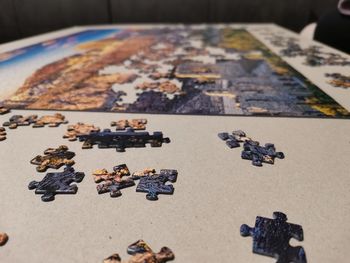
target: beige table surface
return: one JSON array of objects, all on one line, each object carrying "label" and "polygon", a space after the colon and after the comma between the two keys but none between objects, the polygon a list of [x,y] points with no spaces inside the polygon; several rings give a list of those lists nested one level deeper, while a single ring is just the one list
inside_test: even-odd
[{"label": "beige table surface", "polygon": [[[71,124],[81,121],[108,129],[110,121],[126,118],[146,117],[148,121],[147,131],[161,131],[173,141],[160,148],[127,149],[125,153],[118,153],[113,149],[99,149],[81,150],[81,142],[69,142],[61,137],[68,126],[64,125],[57,128],[42,128],[22,127],[9,131],[7,140],[0,143],[0,232],[7,232],[10,237],[9,243],[0,248],[0,263],[43,262],[101,262],[105,257],[117,252],[126,260],[126,246],[139,239],[144,239],[157,252],[162,246],[169,246],[177,256],[174,262],[188,263],[209,262],[267,263],[276,261],[272,258],[252,254],[252,238],[240,236],[239,229],[242,223],[254,226],[256,216],[272,217],[273,211],[281,211],[287,214],[289,222],[302,225],[305,238],[303,242],[291,241],[291,245],[302,245],[305,249],[308,261],[312,263],[347,262],[350,257],[350,158],[350,120],[323,119],[248,117],[156,115],[74,112],[62,112]],[[97,168],[106,168],[111,170],[114,165],[127,163],[130,170],[134,171],[147,167],[177,169],[179,173],[173,196],[160,195],[157,202],[147,201],[144,193],[136,193],[134,188],[123,189],[121,197],[113,199],[107,194],[98,196],[91,172]],[[54,202],[45,203],[27,187],[30,181],[43,178],[29,162],[35,155],[40,154],[48,147],[56,147],[64,144],[76,153],[74,169],[86,173],[76,195],[57,195]],[[229,149],[216,133],[241,129],[261,143],[273,142],[287,157],[283,160],[277,159],[275,165],[265,165],[260,168],[252,166],[250,162],[240,158],[241,149]],[[285,59],[349,110],[350,106],[350,92],[331,88],[321,76],[326,69],[305,69],[297,59]],[[80,29],[76,28],[1,46],[1,52],[46,38],[60,35]],[[54,112],[13,110],[11,114],[0,116],[0,124],[14,114],[45,114]],[[265,25],[272,30],[283,30],[277,26]]]}]

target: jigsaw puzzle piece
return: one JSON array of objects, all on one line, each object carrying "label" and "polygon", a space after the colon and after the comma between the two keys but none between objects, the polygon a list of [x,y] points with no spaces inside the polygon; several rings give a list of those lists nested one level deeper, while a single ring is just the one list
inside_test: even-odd
[{"label": "jigsaw puzzle piece", "polygon": [[6,244],[9,238],[7,234],[5,233],[0,233],[0,246],[2,246]]},{"label": "jigsaw puzzle piece", "polygon": [[304,249],[301,246],[293,247],[288,244],[291,238],[297,239],[299,241],[303,241],[303,230],[301,226],[295,224],[287,223],[287,216],[280,212],[273,212],[273,219],[266,218],[258,216],[256,218],[255,227],[252,228],[245,224],[242,225],[240,229],[240,233],[243,237],[250,236],[253,238],[253,253],[276,258],[278,263],[288,263],[292,262],[299,263],[307,263],[306,256]]},{"label": "jigsaw puzzle piece", "polygon": [[130,187],[135,185],[134,180],[128,177],[130,174],[128,167],[124,164],[113,167],[114,172],[110,173],[105,169],[98,170],[94,171],[93,175],[95,183],[104,182],[96,186],[98,194],[101,194],[109,192],[111,197],[118,197],[122,195],[120,190],[126,188]]},{"label": "jigsaw puzzle piece", "polygon": [[[127,253],[132,256],[129,260],[124,262],[133,263],[165,263],[169,261],[174,260],[175,256],[171,249],[167,247],[162,247],[160,251],[156,253],[142,240],[138,240],[138,241],[128,246]],[[122,262],[119,254],[114,254],[103,261],[105,263],[120,263]]]},{"label": "jigsaw puzzle piece", "polygon": [[5,128],[1,127],[0,128],[0,141],[2,141],[6,139],[6,135],[7,135]]},{"label": "jigsaw puzzle piece", "polygon": [[14,129],[18,127],[19,126],[28,126],[33,123],[35,123],[37,119],[37,115],[31,115],[23,117],[22,115],[13,115],[9,120],[9,121],[3,123],[3,126],[9,127],[10,129]]},{"label": "jigsaw puzzle piece", "polygon": [[91,133],[89,132],[99,132],[100,130],[100,128],[90,124],[85,124],[83,123],[79,122],[73,125],[68,125],[67,130],[67,131],[63,137],[63,138],[67,138],[70,141],[76,141],[78,136],[87,135]]},{"label": "jigsaw puzzle piece", "polygon": [[112,121],[111,124],[111,126],[116,126],[116,130],[124,130],[127,128],[131,128],[134,130],[144,130],[146,129],[147,119],[134,119],[128,120],[125,119],[117,121]]},{"label": "jigsaw puzzle piece", "polygon": [[218,134],[218,137],[223,140],[226,141],[226,145],[230,148],[235,148],[240,147],[240,143],[250,140],[251,140],[250,138],[246,136],[245,132],[240,130],[236,130],[238,131],[233,131],[232,134],[226,133],[226,132]]},{"label": "jigsaw puzzle piece", "polygon": [[61,124],[67,124],[68,122],[69,121],[65,120],[65,116],[59,113],[55,113],[54,115],[45,115],[36,120],[33,126],[33,128],[43,127],[46,125],[48,125],[50,127],[57,127]]},{"label": "jigsaw puzzle piece", "polygon": [[30,162],[31,164],[38,165],[36,169],[39,172],[45,172],[48,168],[57,169],[64,165],[71,166],[75,164],[74,160],[70,160],[75,156],[75,152],[68,151],[68,147],[64,145],[62,145],[57,148],[48,148],[48,149],[44,151],[44,156],[40,155],[37,156],[33,158]]},{"label": "jigsaw puzzle piece", "polygon": [[2,106],[0,106],[0,115],[2,115],[10,112],[10,110],[9,109]]},{"label": "jigsaw puzzle piece", "polygon": [[283,152],[276,152],[275,145],[270,143],[266,143],[264,147],[259,145],[259,142],[249,140],[244,143],[243,148],[243,152],[242,150],[241,157],[242,159],[251,160],[253,165],[256,166],[262,166],[263,163],[274,164],[274,162],[275,158],[284,159],[285,157]]},{"label": "jigsaw puzzle piece", "polygon": [[159,174],[154,174],[150,173],[143,176],[136,176],[134,173],[132,178],[140,180],[135,191],[147,193],[146,198],[151,201],[158,200],[158,194],[166,194],[170,195],[174,193],[174,188],[172,184],[166,184],[168,181],[173,183],[176,182],[178,173],[177,170],[169,169],[162,169]]},{"label": "jigsaw puzzle piece", "polygon": [[28,188],[31,190],[35,189],[35,194],[42,194],[42,201],[46,202],[55,200],[55,194],[76,194],[78,190],[78,186],[76,184],[70,185],[74,182],[79,183],[84,179],[85,174],[81,172],[75,172],[74,167],[66,166],[63,172],[49,173],[44,177],[42,181],[38,182],[37,181],[33,181],[29,183]]}]

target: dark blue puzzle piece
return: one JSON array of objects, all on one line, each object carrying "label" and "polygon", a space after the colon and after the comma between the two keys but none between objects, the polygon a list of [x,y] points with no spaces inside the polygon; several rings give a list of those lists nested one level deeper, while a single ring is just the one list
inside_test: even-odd
[{"label": "dark blue puzzle piece", "polygon": [[283,152],[276,152],[276,150],[274,146],[275,145],[270,143],[266,143],[264,147],[259,145],[259,142],[249,140],[244,143],[243,150],[241,154],[242,159],[252,160],[252,164],[255,166],[262,166],[262,162],[263,163],[275,164],[274,163],[275,158],[283,159],[285,157]]},{"label": "dark blue puzzle piece", "polygon": [[71,183],[76,182],[78,183],[82,181],[84,177],[84,173],[79,172],[75,172],[73,167],[67,166],[63,172],[47,173],[43,180],[39,182],[35,181],[30,182],[28,186],[29,190],[36,189],[35,194],[43,194],[41,198],[45,202],[54,200],[56,194],[76,194],[78,188],[76,184],[71,185]]},{"label": "dark blue puzzle piece", "polygon": [[174,188],[172,184],[166,185],[166,182],[170,181],[171,182],[176,182],[178,173],[177,170],[167,169],[161,169],[159,176],[158,174],[154,174],[146,175],[141,177],[133,176],[134,179],[140,179],[139,183],[136,189],[137,192],[143,192],[147,193],[146,198],[149,200],[153,201],[158,200],[158,194],[173,194],[174,190]]},{"label": "dark blue puzzle piece", "polygon": [[233,131],[232,134],[229,134],[225,132],[223,133],[219,133],[218,136],[221,139],[225,141],[226,141],[226,145],[230,148],[235,148],[240,147],[240,143],[241,143],[251,139],[250,138],[246,136],[245,132],[244,132],[240,130],[236,130],[238,131]]},{"label": "dark blue puzzle piece", "polygon": [[303,231],[302,226],[294,224],[287,223],[287,216],[280,212],[273,212],[273,219],[266,218],[258,216],[256,218],[255,227],[252,228],[245,224],[242,225],[240,229],[240,234],[245,237],[250,235],[253,239],[253,253],[272,257],[277,259],[277,263],[288,263],[292,262],[297,263],[307,263],[306,256],[304,249],[301,246],[293,247],[288,244],[291,238],[297,239],[299,241],[303,241]]},{"label": "dark blue puzzle piece", "polygon": [[162,132],[155,132],[151,135],[147,132],[135,132],[133,129],[129,128],[124,131],[119,131],[113,132],[109,129],[106,129],[101,132],[92,132],[88,135],[77,136],[79,139],[79,141],[84,141],[82,148],[84,149],[91,148],[96,144],[97,144],[99,148],[115,148],[119,152],[124,152],[126,148],[134,148],[145,147],[147,143],[152,147],[161,147],[163,143],[170,143],[170,138],[164,138]]}]

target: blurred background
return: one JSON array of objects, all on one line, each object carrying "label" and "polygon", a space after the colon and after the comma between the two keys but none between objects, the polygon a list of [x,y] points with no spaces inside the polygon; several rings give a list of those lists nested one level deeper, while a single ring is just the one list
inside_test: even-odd
[{"label": "blurred background", "polygon": [[[175,23],[201,23],[238,22],[262,22],[275,23],[299,33],[309,23],[322,21],[323,17],[331,16],[334,22],[334,16],[339,16],[340,21],[344,18],[337,10],[338,0],[0,0],[0,43],[6,42],[34,35],[77,25],[87,25],[117,23],[160,23],[164,22]],[[330,37],[324,39],[318,38],[324,42],[332,42]],[[350,26],[349,18],[346,16],[347,22]],[[346,35],[350,35],[350,28]],[[326,43],[334,46],[334,43]],[[339,47],[345,51],[346,48]]]}]

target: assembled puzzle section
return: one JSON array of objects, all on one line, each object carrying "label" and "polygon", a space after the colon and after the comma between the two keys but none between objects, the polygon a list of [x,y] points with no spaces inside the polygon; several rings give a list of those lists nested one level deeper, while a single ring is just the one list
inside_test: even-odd
[{"label": "assembled puzzle section", "polygon": [[80,172],[75,172],[74,167],[66,166],[63,172],[47,173],[41,182],[33,181],[29,183],[28,188],[31,190],[35,189],[35,194],[42,194],[41,200],[45,202],[52,201],[55,199],[55,194],[76,194],[78,190],[78,186],[75,184],[71,184],[74,182],[78,183],[82,181],[85,175],[84,173]]},{"label": "assembled puzzle section", "polygon": [[94,181],[97,183],[104,182],[96,186],[98,194],[103,194],[109,192],[111,197],[118,197],[122,195],[120,190],[126,188],[130,187],[135,185],[134,180],[130,177],[130,173],[128,167],[124,164],[116,166],[113,167],[113,172],[109,173],[106,169],[97,170],[93,172]]},{"label": "assembled puzzle section", "polygon": [[273,219],[257,216],[256,219],[255,226],[252,228],[245,224],[241,225],[240,232],[243,237],[251,236],[253,239],[253,253],[272,257],[277,259],[277,263],[307,263],[305,251],[301,246],[294,247],[290,246],[289,241],[293,238],[299,241],[303,241],[303,231],[302,226],[294,224],[287,223],[287,216],[281,212],[273,212]]},{"label": "assembled puzzle section", "polygon": [[[122,262],[137,263],[165,263],[174,260],[175,255],[170,248],[166,247],[162,247],[158,253],[154,252],[143,240],[138,240],[138,241],[128,246],[127,253],[132,257],[127,261]],[[121,257],[117,254],[114,254],[103,260],[103,263],[122,263]]]},{"label": "assembled puzzle section", "polygon": [[101,132],[90,132],[90,134],[77,136],[79,140],[84,142],[82,148],[87,149],[93,148],[93,145],[98,145],[98,148],[115,148],[117,152],[124,152],[126,148],[135,148],[146,147],[146,144],[150,144],[151,147],[161,147],[163,143],[170,143],[170,139],[163,136],[162,132],[154,132],[152,135],[147,132],[136,132],[130,128],[125,129],[127,130],[113,132],[109,129],[105,129]]},{"label": "assembled puzzle section", "polygon": [[160,170],[160,174],[153,174],[154,169],[149,169],[139,173],[133,173],[133,177],[136,181],[138,179],[140,180],[135,191],[140,192],[148,193],[146,195],[146,199],[152,201],[158,200],[158,195],[163,194],[172,195],[174,192],[174,188],[172,184],[165,184],[169,182],[175,183],[177,179],[178,174],[177,170],[171,169],[164,169]]},{"label": "assembled puzzle section", "polygon": [[36,165],[38,165],[36,169],[39,172],[45,172],[48,168],[57,169],[64,165],[71,166],[75,164],[74,160],[70,160],[75,156],[75,153],[67,150],[69,150],[67,146],[63,145],[62,145],[57,148],[49,148],[44,151],[44,155],[38,155],[31,160],[30,163]]}]

